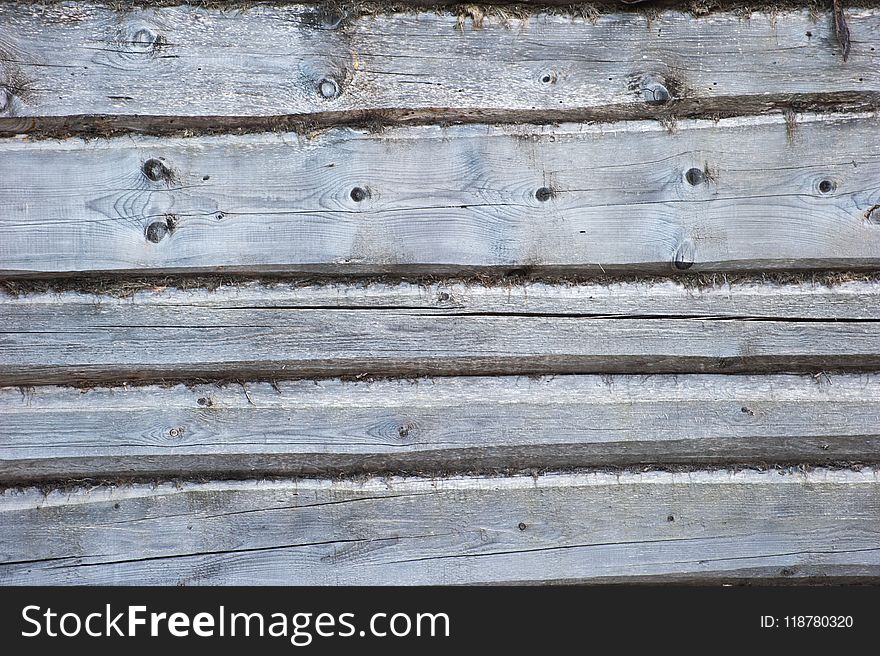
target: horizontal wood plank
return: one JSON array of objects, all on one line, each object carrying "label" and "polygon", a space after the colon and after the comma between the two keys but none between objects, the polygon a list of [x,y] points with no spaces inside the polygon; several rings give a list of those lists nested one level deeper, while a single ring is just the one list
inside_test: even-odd
[{"label": "horizontal wood plank", "polygon": [[[739,300],[734,292],[724,312],[706,315],[700,311],[699,292],[688,293],[672,285],[659,285],[656,299],[649,284],[607,289],[623,298],[615,312],[615,294],[605,295],[593,312],[583,311],[593,303],[588,292],[577,304],[568,305],[569,293],[557,294],[558,286],[530,286],[511,293],[511,299],[528,295],[540,310],[515,305],[502,312],[459,309],[450,292],[439,292],[427,302],[401,303],[405,286],[392,291],[384,301],[380,294],[367,303],[347,305],[325,300],[331,289],[319,287],[298,290],[306,304],[271,304],[271,294],[256,303],[230,301],[235,291],[222,292],[216,303],[203,302],[212,292],[162,291],[144,293],[135,300],[106,296],[44,293],[5,298],[0,316],[0,381],[7,385],[76,384],[88,385],[127,382],[280,380],[297,378],[468,375],[624,373],[768,373],[876,370],[880,365],[880,333],[875,319],[836,316],[833,304],[813,307],[808,284],[796,304],[790,298],[777,315],[768,312],[767,299],[759,296],[755,315],[750,312],[748,292]],[[658,313],[678,298],[682,307],[674,313]],[[245,287],[244,295],[259,296],[259,287]],[[297,292],[279,290],[275,299],[295,296]],[[864,282],[855,288],[874,288],[876,282]],[[423,290],[409,286],[410,298]],[[722,291],[707,293],[717,301]]]},{"label": "horizontal wood plank", "polygon": [[785,472],[598,473],[501,478],[369,479],[365,481],[225,482],[87,488],[69,491],[7,490],[0,495],[0,580],[3,584],[419,584],[565,582],[689,581],[834,578],[876,580],[880,574],[879,481],[876,469]]},{"label": "horizontal wood plank", "polygon": [[0,286],[0,310],[11,322],[34,321],[40,309],[58,305],[58,312],[72,315],[122,307],[131,312],[159,312],[158,317],[176,308],[205,314],[210,310],[260,309],[393,310],[455,315],[523,315],[670,318],[707,318],[851,321],[880,320],[880,276],[870,273],[791,274],[783,277],[714,275],[694,278],[646,278],[631,280],[584,279],[547,282],[526,279],[470,280],[450,279],[431,282],[406,282],[356,281],[309,283],[279,279],[249,280],[214,278],[175,281],[117,279],[56,281],[6,280],[6,294]]},{"label": "horizontal wood plank", "polygon": [[46,387],[28,389],[0,388],[0,421],[4,428],[0,447],[0,481],[5,483],[86,478],[279,475],[345,475],[366,473],[541,469],[662,464],[877,462],[880,458],[880,380],[876,375],[782,376],[685,376],[564,376],[536,379],[518,377],[422,379],[415,381],[341,382],[337,380],[192,386],[77,389]]},{"label": "horizontal wood plank", "polygon": [[418,127],[372,133],[341,128],[308,139],[288,133],[176,139],[122,138],[99,141],[56,141],[0,140],[0,179],[20,181],[0,188],[0,276],[51,275],[92,272],[162,273],[177,272],[286,272],[343,275],[470,272],[491,269],[554,272],[663,272],[878,266],[880,259],[880,159],[876,146],[880,119],[872,115],[810,115],[793,125],[778,117],[683,122],[673,134],[657,123],[631,122],[613,125]]},{"label": "horizontal wood plank", "polygon": [[807,9],[749,14],[717,13],[696,19],[690,12],[616,13],[582,17],[500,9],[485,16],[479,6],[451,12],[396,13],[357,17],[308,5],[275,6],[260,4],[243,8],[161,7],[116,7],[82,2],[56,3],[0,3],[0,84],[5,91],[0,111],[8,118],[86,115],[205,116],[267,116],[372,110],[377,118],[390,109],[439,111],[453,119],[486,109],[532,112],[628,107],[637,112],[650,101],[667,98],[703,112],[761,110],[807,94],[819,100],[841,94],[849,100],[877,100],[880,93],[880,53],[872,47],[880,34],[880,12],[875,8],[849,8],[847,15],[852,47],[846,65],[829,13],[816,14]]}]

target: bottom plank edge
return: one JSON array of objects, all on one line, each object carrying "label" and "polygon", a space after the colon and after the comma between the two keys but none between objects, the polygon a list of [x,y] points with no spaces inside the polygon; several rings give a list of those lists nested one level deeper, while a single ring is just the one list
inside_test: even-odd
[{"label": "bottom plank edge", "polygon": [[46,493],[34,488],[0,492],[0,584],[447,584],[553,582],[759,581],[784,579],[865,581],[880,575],[880,470],[869,467],[858,470],[645,472],[552,474],[540,476],[421,478],[373,478],[357,481],[236,481],[87,488]]}]

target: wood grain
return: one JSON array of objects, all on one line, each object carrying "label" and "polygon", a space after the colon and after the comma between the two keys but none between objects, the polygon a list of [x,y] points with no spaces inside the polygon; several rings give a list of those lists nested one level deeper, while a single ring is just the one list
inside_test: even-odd
[{"label": "wood grain", "polygon": [[133,477],[291,475],[334,476],[382,472],[437,472],[685,464],[880,461],[879,379],[875,375],[761,376],[686,375],[682,376],[563,376],[532,379],[522,377],[421,379],[416,381],[341,382],[337,380],[193,386],[77,389],[48,387],[0,389],[0,421],[4,428],[0,449],[0,481],[8,484],[32,481]]},{"label": "wood grain", "polygon": [[657,98],[655,83],[659,79],[674,100],[703,104],[706,111],[734,110],[751,98],[770,107],[796,95],[856,94],[876,100],[880,91],[880,53],[871,46],[880,36],[880,12],[869,7],[847,11],[852,53],[845,65],[830,13],[817,16],[806,9],[768,13],[718,13],[699,18],[680,12],[602,14],[591,19],[541,13],[517,19],[517,11],[503,10],[483,16],[479,8],[449,13],[424,12],[354,17],[306,5],[211,9],[185,6],[151,8],[103,6],[81,2],[41,4],[6,2],[0,4],[0,82],[5,90],[3,112],[8,117],[91,115],[201,116],[268,116],[401,108],[451,110],[452,115],[489,108],[547,111],[642,105]]},{"label": "wood grain", "polygon": [[[516,306],[503,311],[456,308],[457,299],[443,291],[427,302],[402,303],[399,287],[384,298],[376,292],[369,303],[347,305],[325,300],[331,289],[299,290],[307,303],[273,304],[271,293],[257,303],[248,303],[247,294],[260,297],[259,287],[244,287],[245,302],[230,302],[231,290],[210,303],[210,293],[168,290],[144,293],[135,300],[107,296],[38,294],[5,298],[0,316],[0,382],[9,385],[140,383],[209,380],[235,381],[347,376],[360,378],[390,376],[621,373],[768,373],[870,370],[880,367],[880,338],[874,318],[837,316],[834,306],[813,308],[808,286],[802,284],[800,300],[768,315],[767,298],[760,299],[754,316],[748,305],[748,294],[716,315],[699,312],[699,292],[685,293],[671,285],[659,285],[655,298],[651,285],[633,284],[615,309],[615,296],[622,288],[608,288],[600,306],[588,311],[589,293],[576,305],[567,305],[572,293],[558,293],[558,287],[544,286],[530,289],[540,311]],[[661,313],[671,305],[670,292],[683,303],[679,312]],[[277,291],[276,301],[296,294],[289,289]],[[874,288],[876,283],[864,282],[856,288]],[[511,299],[527,294],[523,289],[511,294]]]},{"label": "wood grain", "polygon": [[778,117],[682,122],[673,134],[657,123],[633,122],[611,125],[418,127],[372,133],[341,128],[309,138],[286,133],[181,139],[125,138],[97,141],[0,140],[0,179],[22,182],[0,187],[0,274],[7,276],[72,274],[90,272],[287,272],[344,275],[471,272],[491,269],[541,272],[679,272],[876,266],[880,260],[880,233],[874,209],[880,202],[880,163],[876,147],[879,122],[874,115],[810,115],[793,125]]},{"label": "wood grain", "polygon": [[[278,279],[255,280],[187,279],[177,281],[178,287],[167,281],[133,281],[124,279],[61,281],[7,281],[9,291],[0,293],[0,311],[7,316],[9,323],[33,321],[39,312],[46,314],[56,309],[59,313],[76,315],[105,312],[159,312],[162,317],[176,308],[208,317],[212,310],[260,309],[393,310],[453,315],[507,315],[672,318],[704,318],[849,321],[880,320],[880,277],[871,272],[860,274],[785,275],[779,280],[765,276],[717,275],[695,278],[647,278],[632,280],[587,279],[552,282],[514,278],[489,281],[451,279],[420,283],[361,281],[308,283]],[[68,281],[73,289],[95,287],[96,292],[62,291]]]},{"label": "wood grain", "polygon": [[371,479],[360,482],[330,481],[224,482],[103,487],[45,493],[31,488],[0,493],[0,582],[7,584],[248,584],[418,584],[564,582],[690,581],[833,578],[876,580],[880,572],[878,505],[880,486],[876,469],[858,471],[645,473],[552,475],[503,478]]}]

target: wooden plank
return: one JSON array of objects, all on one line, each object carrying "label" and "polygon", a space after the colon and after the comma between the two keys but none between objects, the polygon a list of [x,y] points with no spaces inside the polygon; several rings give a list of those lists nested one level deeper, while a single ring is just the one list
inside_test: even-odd
[{"label": "wooden plank", "polygon": [[385,14],[357,18],[305,5],[210,9],[186,6],[151,8],[103,6],[81,2],[43,4],[7,2],[0,4],[0,44],[3,56],[0,81],[5,89],[3,112],[9,118],[84,115],[207,116],[263,116],[368,111],[379,117],[391,109],[412,110],[427,118],[437,108],[448,118],[464,118],[485,109],[523,112],[584,111],[583,119],[600,117],[593,109],[610,107],[644,114],[648,101],[670,97],[684,110],[704,113],[756,111],[789,103],[803,95],[822,101],[876,101],[880,92],[880,53],[872,48],[880,33],[880,12],[875,8],[849,8],[847,15],[852,47],[846,66],[830,15],[807,9],[766,13],[717,13],[696,19],[690,12],[616,13],[582,17],[541,13],[520,19],[524,9],[483,13],[478,7],[459,11]]},{"label": "wooden plank", "polygon": [[121,306],[132,312],[166,313],[175,308],[207,315],[209,310],[276,308],[297,309],[399,310],[454,315],[479,314],[669,318],[673,317],[799,320],[880,320],[880,276],[870,273],[786,274],[779,279],[763,276],[713,276],[693,278],[644,278],[635,280],[577,279],[546,282],[525,279],[473,280],[452,279],[421,283],[360,281],[309,283],[271,279],[261,281],[218,278],[181,279],[176,282],[120,279],[55,281],[7,280],[5,295],[0,286],[0,312],[5,314],[9,323],[34,321],[37,316],[33,306],[60,306],[52,310],[62,314],[102,311],[115,312]]},{"label": "wooden plank", "polygon": [[766,579],[876,579],[880,574],[879,475],[877,469],[778,472],[596,473],[501,478],[371,479],[356,482],[315,480],[267,482],[223,482],[86,488],[66,491],[8,490],[0,494],[0,581],[4,584],[407,584],[757,580]]},{"label": "wooden plank", "polygon": [[[606,298],[603,313],[570,313],[563,309],[567,296],[555,297],[552,286],[538,313],[512,307],[504,311],[437,310],[430,306],[453,300],[438,296],[428,304],[399,305],[400,297],[373,298],[373,305],[350,306],[321,302],[309,305],[189,303],[188,292],[170,290],[140,296],[137,301],[107,296],[37,294],[6,298],[0,318],[0,382],[9,385],[138,383],[211,380],[272,380],[350,376],[359,378],[388,376],[625,373],[771,373],[870,370],[880,367],[880,332],[874,319],[842,318],[810,309],[811,295],[805,292],[800,300],[801,315],[794,306],[776,316],[753,316],[743,304],[735,315],[729,305],[727,315],[695,314],[684,303],[681,313],[659,314],[637,309],[641,299],[650,298],[652,287],[635,285],[636,295],[620,303],[624,312],[610,312],[614,301]],[[669,304],[668,288],[660,286],[657,305]]]},{"label": "wooden plank", "polygon": [[654,122],[629,122],[613,125],[417,127],[376,133],[339,129],[307,139],[286,133],[179,139],[123,138],[95,142],[0,140],[0,178],[22,182],[0,188],[0,274],[7,276],[93,272],[284,272],[364,275],[382,273],[456,273],[495,269],[544,272],[693,271],[877,266],[880,261],[880,160],[876,146],[880,119],[873,115],[811,115],[798,122],[792,137],[791,125],[778,116],[683,122],[674,134]]},{"label": "wooden plank", "polygon": [[28,481],[189,476],[306,475],[336,476],[366,473],[471,471],[685,464],[880,461],[880,379],[876,375],[792,376],[684,376],[566,376],[537,379],[515,377],[426,379],[415,381],[341,382],[337,380],[195,386],[76,389],[44,387],[30,389],[0,388],[0,420],[4,439],[0,447],[0,482],[19,484]]}]

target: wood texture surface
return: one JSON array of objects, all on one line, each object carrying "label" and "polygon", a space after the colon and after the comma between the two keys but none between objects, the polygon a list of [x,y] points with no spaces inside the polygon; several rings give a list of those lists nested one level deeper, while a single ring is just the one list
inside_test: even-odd
[{"label": "wood texture surface", "polygon": [[[240,381],[346,376],[361,378],[391,376],[616,373],[765,373],[870,370],[880,366],[880,334],[874,319],[811,316],[809,292],[801,300],[802,316],[752,316],[744,305],[737,315],[631,313],[638,301],[624,301],[625,312],[604,312],[569,314],[565,297],[553,298],[552,288],[539,311],[480,312],[382,303],[358,307],[319,302],[313,305],[209,304],[188,303],[188,292],[157,292],[162,302],[152,303],[149,294],[135,302],[121,298],[47,294],[6,298],[0,318],[0,378],[6,385],[85,384],[211,380]],[[650,297],[650,286],[635,285],[635,294]],[[661,300],[670,288],[659,286]]]},{"label": "wood texture surface", "polygon": [[514,278],[491,281],[446,279],[433,282],[352,281],[311,283],[270,279],[245,281],[216,278],[177,281],[179,288],[166,281],[131,281],[124,279],[70,281],[72,289],[93,287],[101,291],[63,291],[66,281],[6,281],[7,293],[0,292],[0,309],[10,323],[32,321],[37,312],[50,312],[52,306],[76,316],[100,310],[146,312],[155,307],[164,313],[179,307],[185,311],[208,314],[211,310],[258,309],[395,310],[454,315],[523,315],[670,318],[707,318],[849,321],[880,320],[880,276],[870,272],[861,274],[843,273],[794,274],[780,277],[715,275],[675,279],[649,278],[630,280],[587,279],[550,282]]},{"label": "wood texture surface", "polygon": [[[880,581],[880,281],[869,269],[880,267],[880,51],[880,9],[850,5],[845,14],[803,9],[696,17],[680,11],[559,11],[469,7],[356,16],[311,4],[195,7],[0,1],[0,272],[9,293],[0,293],[0,584],[413,584],[833,581]],[[294,274],[295,281],[222,284],[237,274]],[[384,276],[432,282],[374,282]]]},{"label": "wood texture surface", "polygon": [[880,461],[880,380],[874,375],[780,376],[679,376],[562,376],[533,379],[522,377],[421,379],[416,381],[341,382],[337,380],[195,386],[76,389],[47,387],[0,389],[0,421],[4,438],[0,449],[0,481],[7,483],[88,478],[204,476],[301,475],[339,476],[369,472],[432,472],[682,464]]},{"label": "wood texture surface", "polygon": [[0,177],[20,182],[0,187],[0,274],[5,276],[111,272],[293,271],[345,275],[412,272],[455,273],[489,268],[552,272],[681,271],[873,266],[880,262],[878,120],[875,116],[811,115],[793,125],[779,117],[682,122],[673,134],[659,124],[634,121],[612,125],[419,127],[372,133],[342,129],[307,138],[288,133],[179,139],[129,138],[95,141],[36,141],[9,139],[0,142]]},{"label": "wood texture surface", "polygon": [[8,118],[79,115],[258,116],[395,109],[440,111],[453,116],[486,109],[512,111],[586,110],[627,106],[638,112],[647,102],[666,98],[709,111],[758,111],[796,96],[844,94],[849,99],[880,99],[880,54],[872,45],[880,34],[880,13],[875,9],[849,9],[847,17],[853,47],[845,66],[830,14],[816,15],[804,10],[750,14],[723,13],[699,18],[682,12],[605,14],[591,19],[542,14],[517,18],[518,11],[502,9],[483,17],[481,9],[351,17],[310,6],[252,6],[246,9],[208,9],[196,7],[114,8],[89,3],[39,4],[0,3],[0,81],[6,90],[3,112]]},{"label": "wood texture surface", "polygon": [[5,491],[0,496],[0,582],[7,584],[445,584],[460,583],[682,581],[748,580],[823,577],[862,579],[880,575],[879,479],[875,469],[857,471],[640,473],[531,476],[500,478],[372,479],[362,482],[223,482],[87,488],[46,493],[34,489]]}]

